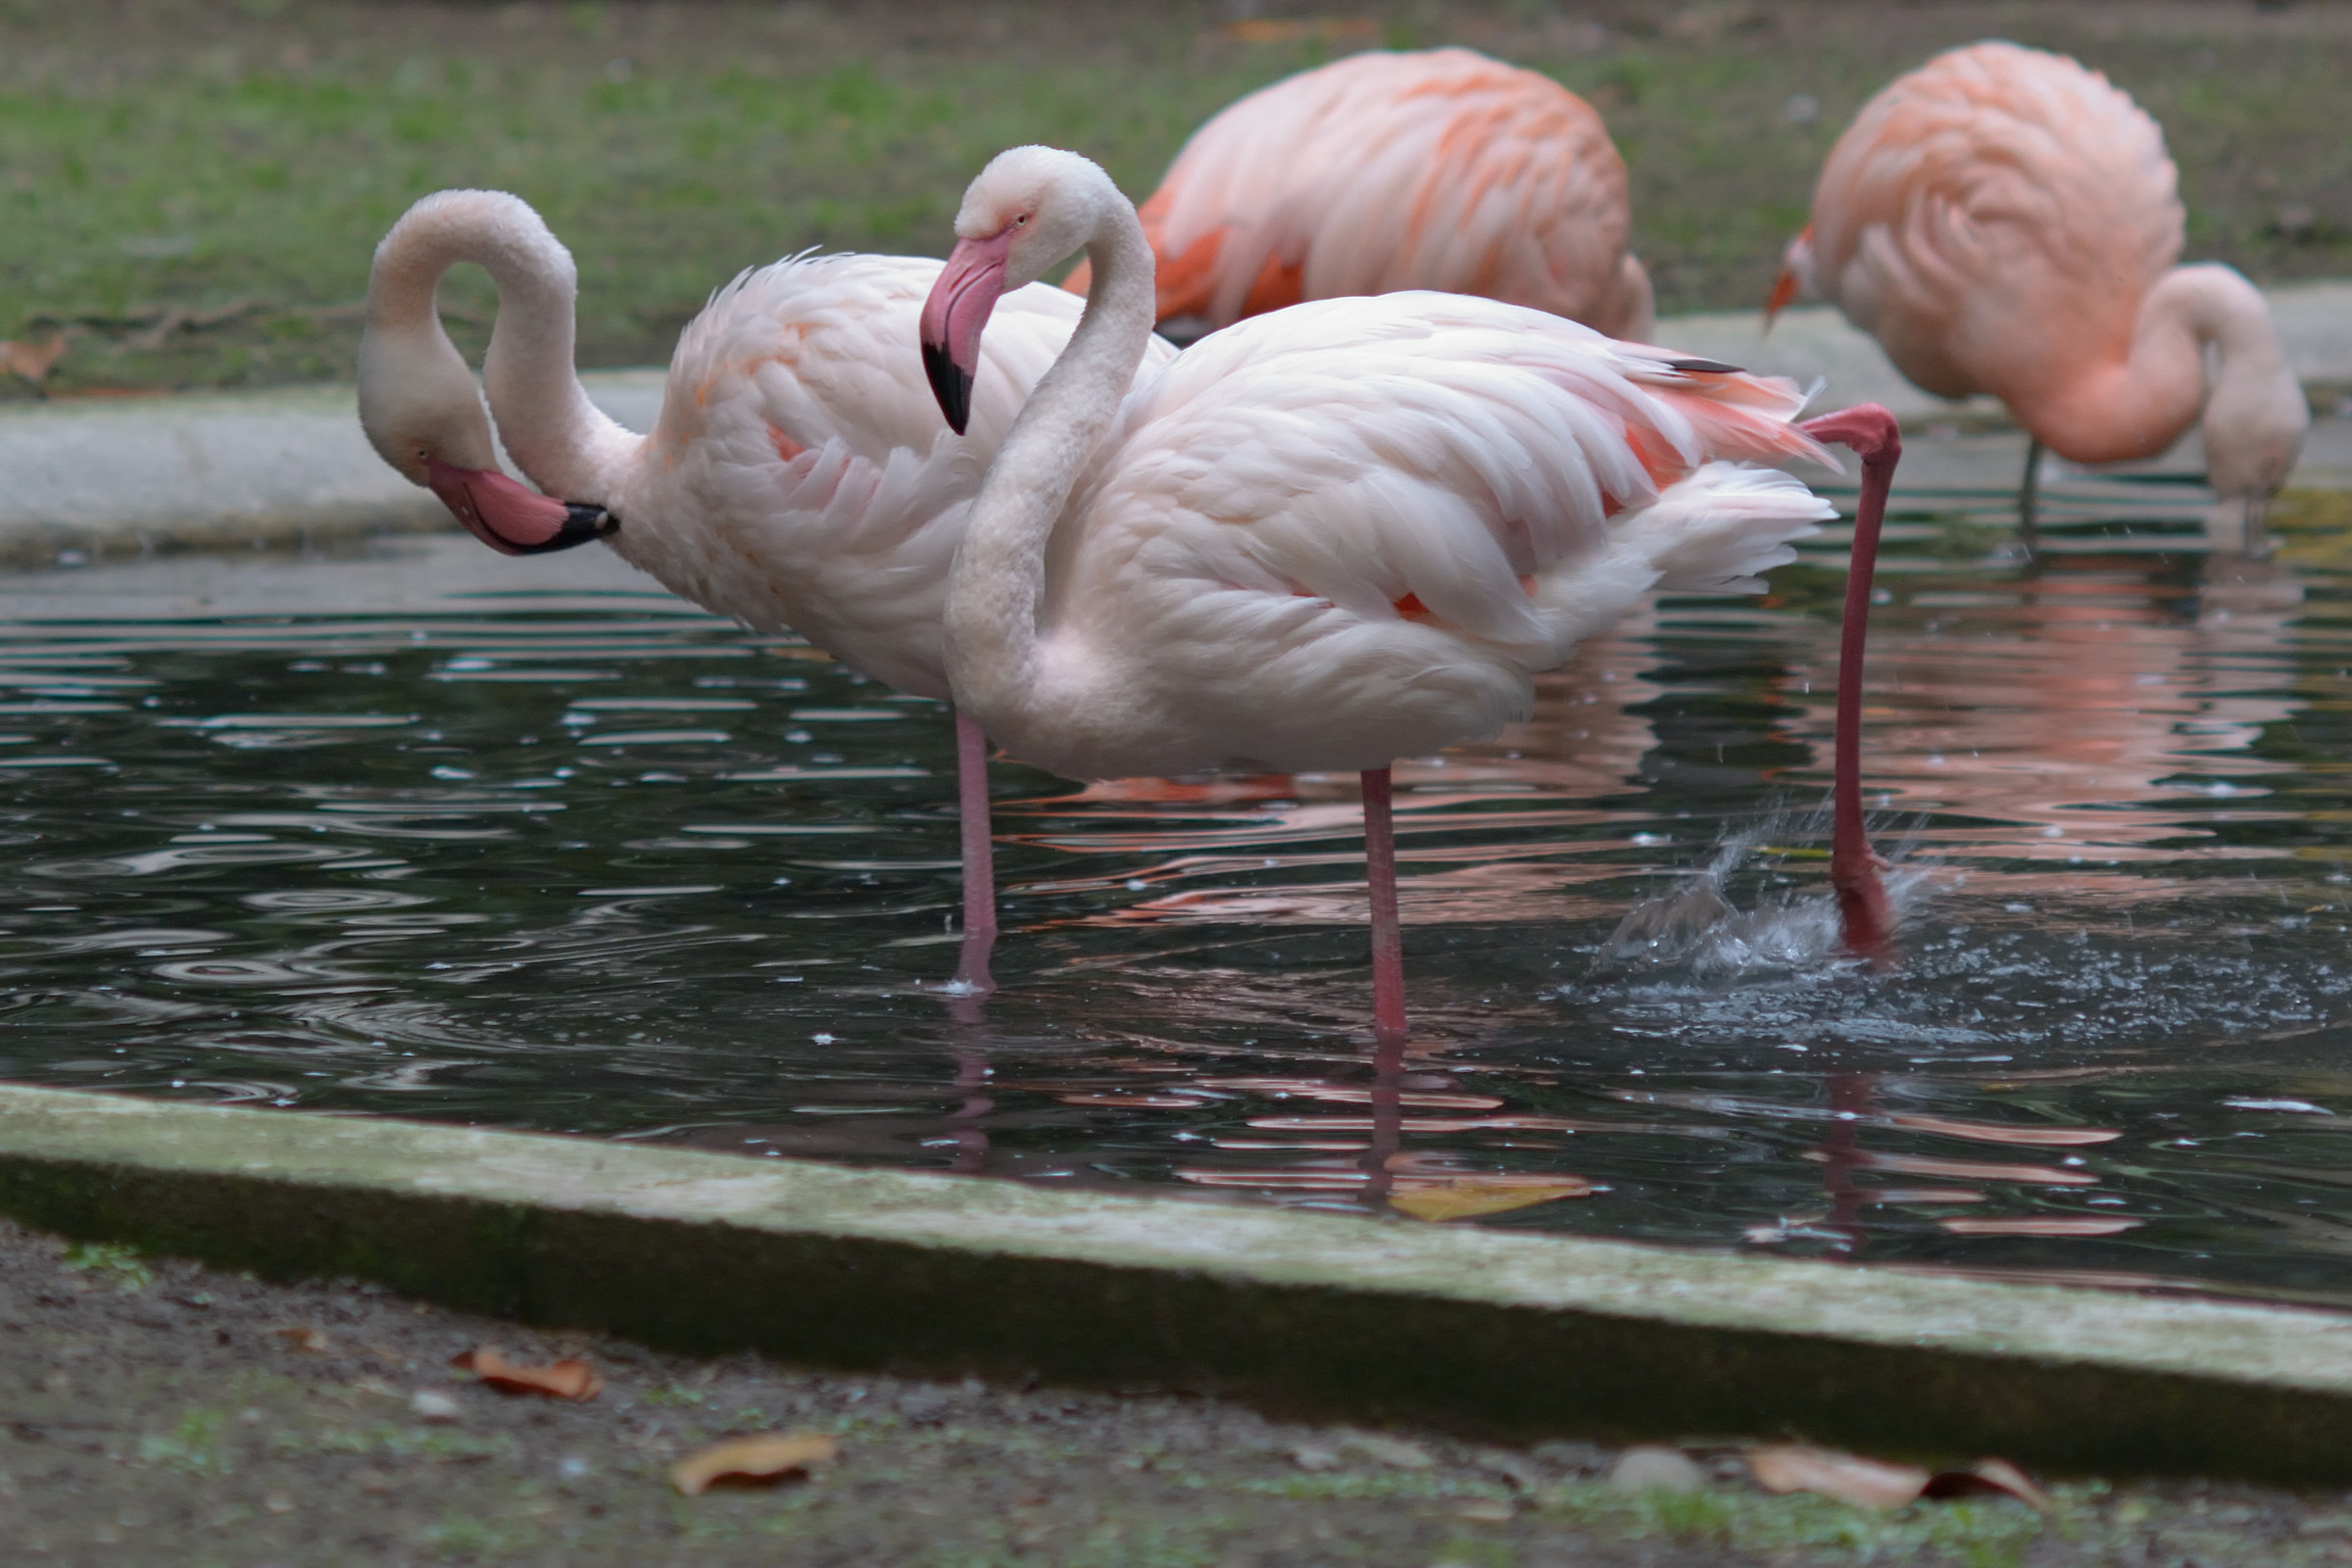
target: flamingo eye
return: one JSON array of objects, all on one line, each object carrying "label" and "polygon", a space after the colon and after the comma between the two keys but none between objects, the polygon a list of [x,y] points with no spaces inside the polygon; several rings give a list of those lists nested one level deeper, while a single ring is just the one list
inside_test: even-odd
[{"label": "flamingo eye", "polygon": [[1029,220],[1030,215],[1024,214],[1016,216],[1013,221],[1015,227],[1024,226]]}]

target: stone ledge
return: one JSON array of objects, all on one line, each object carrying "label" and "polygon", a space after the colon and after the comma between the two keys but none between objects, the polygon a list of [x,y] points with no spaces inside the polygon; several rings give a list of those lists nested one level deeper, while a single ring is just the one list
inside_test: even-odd
[{"label": "stone ledge", "polygon": [[2352,1478],[2352,1319],[2320,1312],[2013,1285],[1499,1231],[1446,1228],[672,1151],[584,1140],[0,1087],[0,1208],[30,1224],[279,1276],[358,1276],[444,1303],[708,1353],[752,1350],[804,1363],[1223,1392],[1283,1411],[1370,1420],[1404,1417],[1500,1437],[1800,1437],[1888,1452],[2002,1455],[2058,1471],[2186,1471],[2304,1482]]},{"label": "stone ledge", "polygon": [[[360,431],[354,387],[320,386],[253,392],[0,404],[0,565],[45,562],[68,550],[89,559],[161,550],[297,544],[330,535],[455,526],[434,501],[380,462]],[[1989,398],[1950,403],[1909,386],[1872,340],[1823,305],[1788,310],[1766,336],[1760,310],[1688,315],[1661,318],[1653,335],[1661,342],[1763,371],[1825,382],[1823,407],[1874,400],[1885,403],[1908,425],[2009,429],[2005,414]],[[2286,353],[2306,383],[2333,390],[2352,384],[2352,280],[2281,284],[2267,291]],[[650,430],[662,405],[663,369],[587,371],[582,378],[592,400],[628,428]],[[2315,440],[2291,484],[2342,485],[2352,471],[2342,440]],[[2140,466],[2201,470],[2193,434],[2157,465]]]}]

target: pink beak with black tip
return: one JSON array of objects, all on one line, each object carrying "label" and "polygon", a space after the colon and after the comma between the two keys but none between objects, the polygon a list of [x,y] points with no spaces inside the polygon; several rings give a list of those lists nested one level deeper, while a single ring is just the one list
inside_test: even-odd
[{"label": "pink beak with black tip", "polygon": [[517,556],[557,552],[608,537],[618,529],[618,519],[601,506],[568,503],[537,493],[498,470],[456,467],[427,457],[426,466],[430,488],[468,530],[499,553]]},{"label": "pink beak with black tip", "polygon": [[1006,262],[1014,231],[1009,227],[993,237],[958,240],[929,294],[920,317],[922,358],[927,377],[949,425],[959,435],[967,429],[971,393],[977,373],[982,333],[1004,288]]}]

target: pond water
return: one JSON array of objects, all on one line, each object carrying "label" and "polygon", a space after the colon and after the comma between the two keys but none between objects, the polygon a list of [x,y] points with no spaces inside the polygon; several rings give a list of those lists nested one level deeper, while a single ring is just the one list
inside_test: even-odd
[{"label": "pond water", "polygon": [[1352,777],[1240,777],[1082,787],[1000,761],[1001,994],[975,1015],[924,988],[953,968],[957,886],[950,722],[788,639],[748,635],[672,599],[598,551],[514,563],[458,537],[381,541],[335,560],[197,558],[0,577],[0,1075],[20,1082],[565,1131],[701,1148],[1767,1250],[2352,1303],[2352,558],[2322,496],[2275,562],[2230,566],[2196,552],[2197,491],[2163,478],[2060,487],[2053,548],[2021,562],[1990,482],[1984,463],[1916,468],[1883,566],[1864,755],[1882,832],[1905,879],[1900,963],[1882,973],[1826,957],[1824,823],[1841,534],[1828,534],[1759,601],[1673,601],[1644,612],[1544,683],[1539,715],[1492,742],[1398,765],[1398,818],[1414,1039],[1386,1057],[1371,1051],[1358,813]]}]

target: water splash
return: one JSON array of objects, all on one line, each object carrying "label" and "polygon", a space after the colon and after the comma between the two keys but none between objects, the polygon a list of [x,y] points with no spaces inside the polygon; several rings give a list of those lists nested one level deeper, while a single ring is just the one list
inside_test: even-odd
[{"label": "water splash", "polygon": [[[1792,881],[1781,870],[1798,858],[1823,861],[1823,851],[1788,846],[1817,844],[1827,836],[1827,809],[1802,814],[1780,812],[1724,834],[1707,865],[1686,877],[1682,888],[1636,904],[1600,945],[1592,967],[1595,975],[1681,970],[1703,982],[1728,983],[1767,974],[1868,967],[1865,961],[1843,955],[1836,897],[1808,886],[1784,889],[1767,884]],[[1907,844],[1897,844],[1885,882],[1897,930],[1927,903],[1940,858],[1916,858]],[[1733,904],[1732,883],[1753,865],[1754,906],[1743,910]]]}]

